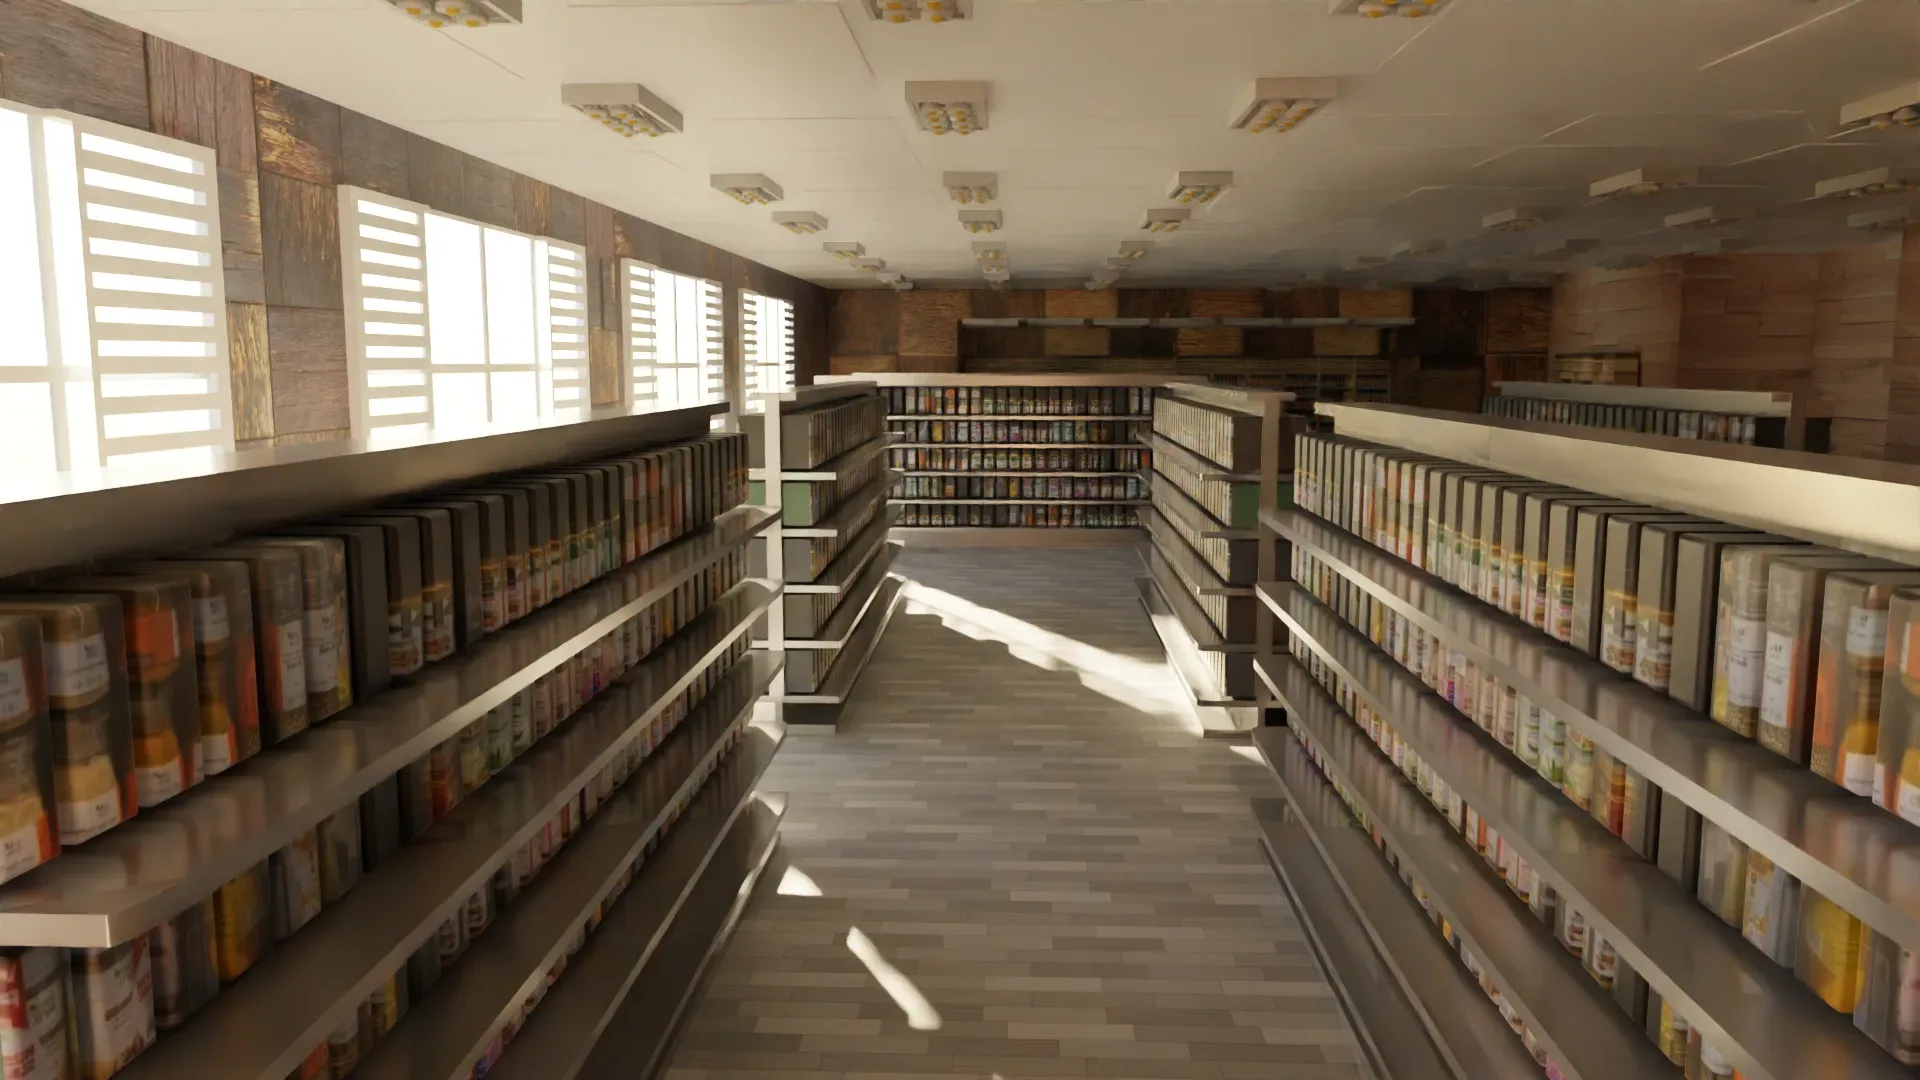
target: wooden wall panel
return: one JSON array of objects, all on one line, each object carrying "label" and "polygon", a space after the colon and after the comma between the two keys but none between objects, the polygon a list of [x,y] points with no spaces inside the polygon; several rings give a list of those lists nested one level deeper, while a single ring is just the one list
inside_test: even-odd
[{"label": "wooden wall panel", "polygon": [[1903,443],[1911,438],[1889,438],[1891,372],[1896,363],[1897,307],[1901,286],[1904,246],[1900,237],[1870,246],[1828,253],[1820,257],[1811,330],[1811,391],[1815,410],[1834,418],[1834,452],[1867,457],[1884,457],[1890,442]]},{"label": "wooden wall panel", "polygon": [[535,235],[550,236],[549,225],[551,187],[544,182],[515,173],[512,177],[513,193],[513,207],[512,228]]},{"label": "wooden wall panel", "polygon": [[899,309],[897,295],[891,289],[854,289],[834,291],[828,350],[830,357],[855,357],[894,356],[898,354]]},{"label": "wooden wall panel", "polygon": [[592,328],[588,332],[589,358],[589,395],[592,405],[619,404],[625,397],[625,388],[622,383],[621,331],[614,329]]},{"label": "wooden wall panel", "polygon": [[1893,355],[1887,366],[1888,394],[1888,420],[1884,450],[1886,459],[1911,463],[1920,461],[1920,227],[1909,226],[1905,231],[1897,275],[1893,327]]},{"label": "wooden wall panel", "polygon": [[259,170],[321,185],[338,184],[341,174],[341,110],[337,105],[292,87],[255,75],[254,90]]},{"label": "wooden wall panel", "polygon": [[1566,274],[1554,288],[1550,341],[1553,353],[1571,353],[1612,348],[1635,348],[1640,352],[1641,385],[1671,386],[1678,385],[1683,294],[1683,261],[1672,257],[1627,270],[1583,269]]},{"label": "wooden wall panel", "polygon": [[1312,328],[1315,356],[1362,357],[1378,356],[1381,345],[1381,332],[1379,328],[1346,326],[1324,326]]},{"label": "wooden wall panel", "polygon": [[[1244,289],[1196,289],[1191,291],[1188,298],[1189,313],[1195,317],[1242,318],[1263,316],[1267,300],[1263,289]],[[1174,353],[1183,357],[1215,357],[1244,355],[1246,347],[1245,330],[1236,326],[1175,331]]]},{"label": "wooden wall panel", "polygon": [[339,311],[267,306],[266,322],[275,435],[336,430],[350,427],[344,319]]},{"label": "wooden wall panel", "polygon": [[1820,262],[1817,256],[1765,254],[1691,257],[1682,260],[1682,331],[1677,385],[1688,388],[1785,390],[1804,397],[1810,392],[1815,289]]},{"label": "wooden wall panel", "polygon": [[1410,318],[1414,316],[1412,289],[1373,289],[1339,288],[1338,293],[1337,309],[1339,317],[1354,318]]},{"label": "wooden wall panel", "polygon": [[409,156],[410,140],[408,133],[401,129],[351,110],[341,110],[342,168],[341,182],[379,192],[400,199],[412,199],[411,169]]},{"label": "wooden wall panel", "polygon": [[[1118,295],[1116,290],[1048,289],[1044,295],[1046,317],[1067,318],[1109,318],[1118,316]],[[1098,327],[1045,328],[1043,332],[1043,353],[1051,357],[1095,357],[1111,355],[1110,330]]]},{"label": "wooden wall panel", "polygon": [[155,133],[210,148],[216,147],[217,133],[215,98],[215,62],[211,57],[161,39],[148,37],[145,41],[147,88],[151,130]]},{"label": "wooden wall panel", "polygon": [[451,215],[467,216],[464,193],[464,155],[458,151],[409,132],[408,137],[409,188],[412,200]]},{"label": "wooden wall panel", "polygon": [[501,228],[511,228],[514,214],[513,173],[505,167],[462,153],[463,193],[466,207],[465,216],[476,221]]},{"label": "wooden wall panel", "polygon": [[230,390],[234,405],[235,441],[246,441],[270,437],[274,432],[273,400],[266,309],[262,303],[239,303],[228,301],[227,306],[227,333],[229,350]]},{"label": "wooden wall panel", "polygon": [[[1017,359],[1042,356],[1045,349],[1044,332],[1040,328],[1016,328],[962,332],[962,351],[968,357]],[[1045,316],[1045,292],[1033,289],[975,290],[971,303],[973,316],[981,318],[1036,318]]]},{"label": "wooden wall panel", "polygon": [[227,167],[217,167],[220,230],[223,258],[225,299],[230,302],[265,303],[261,213],[258,175]]},{"label": "wooden wall panel", "polygon": [[558,239],[585,246],[587,241],[585,214],[586,199],[560,189],[549,188],[547,198],[548,235]]},{"label": "wooden wall panel", "polygon": [[1484,312],[1481,351],[1491,354],[1545,354],[1549,351],[1552,319],[1553,290],[1544,288],[1508,288],[1460,295],[1480,297]]},{"label": "wooden wall panel", "polygon": [[145,36],[140,31],[56,0],[4,0],[0,10],[0,96],[31,106],[69,111],[144,130],[151,126]]},{"label": "wooden wall panel", "polygon": [[971,315],[970,290],[912,290],[898,295],[899,315],[898,348],[904,370],[916,370],[904,366],[909,358],[934,358],[953,362],[953,368],[939,368],[934,370],[956,370],[960,353],[960,320]]},{"label": "wooden wall panel", "polygon": [[265,171],[260,177],[260,207],[266,304],[277,306],[339,310],[343,307],[337,190],[333,185],[308,182]]}]

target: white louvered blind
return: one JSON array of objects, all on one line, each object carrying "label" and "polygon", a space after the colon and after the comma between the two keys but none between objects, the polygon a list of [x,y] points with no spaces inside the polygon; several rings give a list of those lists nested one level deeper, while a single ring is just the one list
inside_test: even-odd
[{"label": "white louvered blind", "polygon": [[790,302],[749,291],[741,293],[743,377],[746,395],[746,412],[760,412],[764,409],[759,395],[789,391],[795,384],[793,307]]},{"label": "white louvered blind", "polygon": [[0,102],[0,328],[0,459],[17,468],[70,468],[211,455],[233,449],[233,424],[214,156],[212,150],[85,117]]},{"label": "white louvered blind", "polygon": [[658,341],[653,288],[653,268],[632,259],[621,259],[618,270],[622,318],[622,347],[629,402],[637,406],[658,407],[658,382],[655,370],[658,353]]},{"label": "white louvered blind", "polygon": [[355,433],[391,429],[454,429],[495,421],[526,420],[587,408],[585,250],[576,245],[476,223],[363,189],[343,185],[340,198]]},{"label": "white louvered blind", "polygon": [[621,276],[625,314],[628,375],[635,405],[665,410],[725,400],[724,328],[721,286],[717,282],[661,270],[633,260],[621,260]]}]

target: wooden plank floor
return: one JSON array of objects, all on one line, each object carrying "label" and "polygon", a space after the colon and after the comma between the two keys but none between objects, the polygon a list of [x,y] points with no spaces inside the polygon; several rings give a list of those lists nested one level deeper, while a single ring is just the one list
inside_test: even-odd
[{"label": "wooden plank floor", "polygon": [[[1257,847],[1247,798],[1277,791],[1265,769],[1221,742],[1200,740],[1131,585],[1142,569],[1131,550],[909,549],[896,568],[914,583],[835,734],[790,737],[762,787],[790,795],[781,840],[794,875],[770,874],[721,958],[676,1050],[669,1080],[841,1080],[1076,1077],[1217,1080],[1366,1080],[1349,1031],[1303,943],[1296,919]],[[850,937],[925,999],[911,1017],[849,944]]]}]

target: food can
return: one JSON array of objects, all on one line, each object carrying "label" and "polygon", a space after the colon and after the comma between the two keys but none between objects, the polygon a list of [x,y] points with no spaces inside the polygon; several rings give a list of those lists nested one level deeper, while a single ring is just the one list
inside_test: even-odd
[{"label": "food can", "polygon": [[308,700],[304,605],[300,554],[294,551],[264,545],[248,544],[216,548],[195,554],[195,560],[235,559],[244,562],[249,569],[256,658],[261,746],[270,746],[305,730],[311,721]]},{"label": "food can", "polygon": [[290,548],[299,554],[301,564],[307,692],[310,723],[319,723],[345,709],[353,700],[350,630],[351,613],[348,608],[345,545],[341,539],[327,537],[283,538],[263,538],[262,544]]},{"label": "food can", "polygon": [[70,1011],[69,970],[63,950],[51,948],[0,949],[0,1076],[7,1080],[71,1080],[68,1034]]},{"label": "food can", "polygon": [[204,775],[215,775],[258,752],[261,744],[257,663],[249,569],[245,563],[234,561],[132,563],[125,568],[136,573],[179,577],[189,588],[198,689],[200,765]]},{"label": "food can", "polygon": [[71,1042],[75,1080],[106,1080],[125,1067],[155,1040],[155,1022],[148,938],[144,934],[110,949],[70,949],[73,996]]}]

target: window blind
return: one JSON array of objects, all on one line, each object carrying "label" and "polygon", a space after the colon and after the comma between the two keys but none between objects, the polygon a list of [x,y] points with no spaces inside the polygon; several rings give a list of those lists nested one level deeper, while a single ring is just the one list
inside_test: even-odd
[{"label": "window blind", "polygon": [[634,404],[665,410],[725,400],[726,385],[722,288],[718,282],[669,272],[629,259],[622,260],[620,273],[624,297],[628,377]]},{"label": "window blind", "polygon": [[743,376],[746,395],[746,412],[759,412],[764,409],[759,395],[790,391],[795,384],[793,307],[790,302],[744,290],[741,295]]}]

